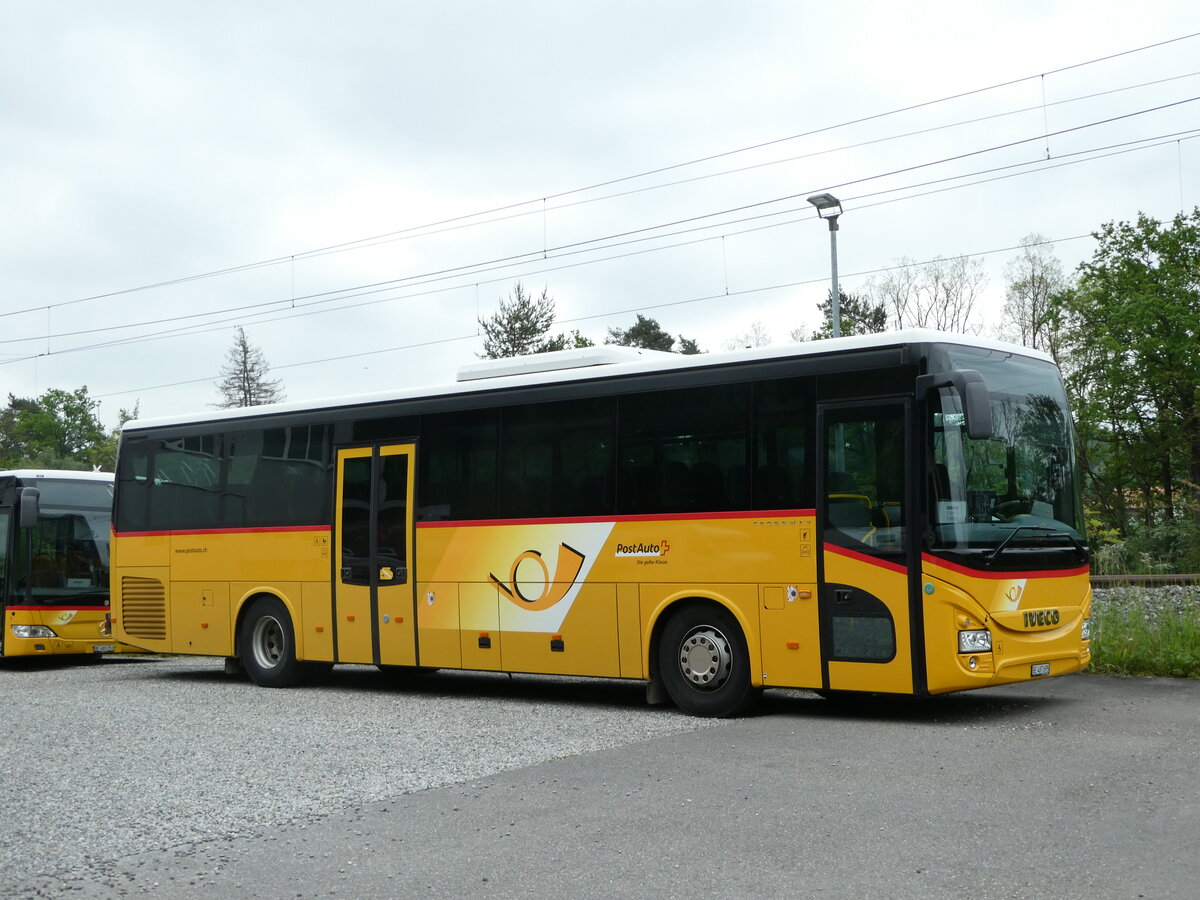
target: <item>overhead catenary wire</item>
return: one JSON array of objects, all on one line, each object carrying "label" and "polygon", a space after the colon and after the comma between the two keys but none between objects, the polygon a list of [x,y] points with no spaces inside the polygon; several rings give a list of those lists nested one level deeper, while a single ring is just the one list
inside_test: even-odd
[{"label": "overhead catenary wire", "polygon": [[[726,299],[828,282],[827,276],[823,274],[809,279],[723,292],[679,300],[650,304],[562,319],[559,324],[568,325],[620,315],[657,310],[710,301]],[[473,333],[403,345],[272,366],[270,371],[275,372],[409,350],[420,349],[475,339],[479,336]],[[1014,251],[1026,246],[1042,246],[1089,238],[1090,233],[1063,238],[1051,239],[989,250],[955,255],[943,258],[947,260],[966,259]],[[104,393],[94,395],[96,400],[154,390],[213,382],[219,375],[211,376]],[[927,265],[937,260],[932,259],[847,273],[846,278],[864,277],[896,270]]]},{"label": "overhead catenary wire", "polygon": [[[1017,177],[1017,175],[1032,175],[1047,169],[1032,168],[1027,172],[1021,172],[1003,175],[981,181],[973,181],[968,184],[962,184],[909,194],[905,196],[897,196],[888,197],[887,195],[906,191],[910,192],[922,188],[938,184],[945,184],[963,178],[978,176],[978,172],[967,175],[957,175],[931,181],[925,181],[918,184],[910,184],[903,187],[865,193],[845,198],[848,202],[859,201],[869,198],[875,198],[873,202],[859,203],[855,209],[866,209],[880,204],[899,202],[925,196],[945,190],[955,190],[961,187],[969,187],[973,185],[1006,177]],[[274,367],[280,370],[289,370],[305,366],[310,366],[356,358],[360,356],[371,356],[387,353],[420,348],[461,341],[469,339],[472,335],[463,335],[455,337],[409,344],[399,347],[389,347],[320,360],[307,360]],[[724,294],[693,297],[656,304],[639,303],[635,310],[614,310],[561,320],[559,324],[568,324],[589,321],[609,316],[626,314],[631,311],[649,311],[669,308],[691,303],[698,303],[714,300],[719,300]],[[302,297],[296,297],[294,288],[288,301],[277,300],[244,305],[242,308],[249,312],[252,317],[274,316],[276,311],[272,308],[286,302],[298,303],[301,308],[305,305]],[[826,279],[823,275],[813,279],[753,287],[746,290],[735,290],[730,293],[734,297],[811,284],[824,283]],[[320,295],[308,295],[322,298],[314,302],[325,304],[337,304],[349,297],[363,296],[366,292],[361,291],[357,288],[342,288],[337,290],[324,292]],[[406,284],[410,286],[414,279],[430,277],[430,273],[422,274],[384,282],[378,282],[373,285],[365,286],[381,293],[396,290],[398,284]],[[212,381],[212,377],[207,377],[179,382],[175,382],[170,385],[157,385],[149,388],[129,390],[96,395],[106,397],[132,393],[138,390],[152,390],[167,387],[208,382]],[[74,348],[69,348],[68,352],[83,352],[90,349],[99,349],[109,346],[122,346],[147,340],[152,338],[145,336],[136,337],[112,342],[108,344]],[[573,262],[566,265],[546,267],[536,270],[537,272],[556,271],[581,265],[589,265],[632,254],[633,253],[606,257],[602,259]],[[756,216],[735,220],[739,222],[771,217],[781,217],[807,209],[801,206],[793,208],[773,211],[760,216]],[[659,233],[646,238],[631,238],[627,243],[631,245],[637,245],[661,240],[682,232],[674,231],[667,234]],[[791,224],[799,220],[794,218],[787,221],[775,222],[769,224],[745,229],[739,232],[726,232],[719,237],[723,237],[727,234],[738,234]],[[609,247],[596,244],[587,249],[581,248],[577,250],[563,251],[560,257],[564,257],[570,254],[607,252]],[[412,297],[429,296],[432,291],[423,291],[416,294],[411,294],[401,298],[387,297],[379,298],[374,296],[368,303],[389,302],[395,299],[411,299]],[[719,228],[727,228],[731,223],[727,221],[722,221],[683,230],[689,232]],[[218,311],[212,311],[181,318],[194,319],[200,319],[217,315],[230,314],[239,307],[232,307],[228,310]],[[189,330],[179,331],[184,334],[195,334],[216,331],[218,327],[204,327],[214,323],[208,322]],[[884,267],[880,269],[844,273],[844,277],[851,278],[859,276],[868,275],[872,272],[885,271],[893,267]],[[543,246],[536,252],[539,258],[547,257],[552,258],[553,249],[546,246],[547,241],[543,240]],[[712,173],[678,182],[670,182],[667,186],[686,183],[703,178],[718,177],[721,173]],[[798,195],[790,194],[784,197],[776,198],[772,201],[763,201],[764,203],[779,202],[796,199]],[[1087,237],[1087,235],[1079,235],[1074,237],[1058,239],[1047,243],[1060,243],[1064,241],[1079,240]],[[297,312],[301,315],[314,315],[330,310],[321,310],[307,309],[302,313],[298,307]],[[978,254],[964,254],[981,256],[996,252],[1007,252],[1017,248],[1006,248],[995,251],[983,251]],[[657,247],[651,247],[634,251],[634,253],[650,253],[665,248]],[[1171,79],[1163,79],[1158,82],[1150,82],[1155,84],[1170,80],[1177,80],[1195,75],[1195,72],[1188,75],[1176,76]],[[34,336],[31,340],[49,340],[50,336],[47,328],[47,333]],[[504,277],[497,277],[488,281],[475,281],[474,284],[485,284],[504,280]],[[729,171],[743,171],[749,168],[755,168],[772,164],[770,163],[760,163],[753,166]],[[1042,140],[1048,137],[1043,128],[1037,137],[1030,140]],[[654,186],[638,188],[630,193],[652,190],[659,186]],[[459,285],[449,287],[439,288],[438,292],[458,290]],[[143,322],[128,326],[123,326],[128,328],[145,327],[151,323]],[[689,241],[685,243],[695,243],[701,241],[715,239],[711,236],[698,238],[694,241]],[[262,322],[276,321],[290,316],[280,316],[276,318],[263,318]],[[1193,136],[1189,134],[1177,139],[1176,143],[1187,140],[1191,140]],[[438,279],[456,277],[448,273],[444,275],[432,275]],[[164,323],[169,323],[173,321],[180,321],[180,318],[171,318],[157,321]],[[996,172],[1010,167],[999,167],[982,171],[989,172]],[[1012,166],[1022,166],[1027,165],[1032,167],[1035,161],[1031,161],[1027,163],[1016,163]],[[49,310],[44,306],[31,307],[31,311]],[[1137,149],[1146,149],[1151,146],[1158,145],[1147,145],[1130,150],[1118,152],[1132,152]],[[1072,165],[1091,160],[1074,160],[1065,164]],[[504,264],[498,262],[495,271],[506,271],[502,268]],[[239,266],[228,271],[245,271],[246,267]],[[475,275],[482,273],[483,269],[473,269],[470,274]],[[339,309],[352,308],[360,304],[355,304],[338,307]],[[573,192],[564,192],[550,197],[558,196],[565,197]],[[22,357],[26,359],[32,359],[46,354],[35,354],[37,355]],[[609,235],[600,238],[590,239],[597,242],[607,239]],[[176,280],[170,283],[182,283],[191,278]],[[298,254],[292,254],[285,259],[294,260]],[[834,148],[834,150],[820,151],[824,153],[831,152],[846,148]],[[670,223],[654,227],[666,228],[670,227]],[[722,210],[712,215],[718,216],[727,211]],[[562,204],[559,208],[565,208],[574,204]],[[894,138],[878,138],[876,142]],[[227,321],[240,321],[240,318],[232,318]],[[768,142],[768,144],[779,143],[787,138],[779,141]],[[637,176],[629,176],[629,181],[642,175]],[[1022,111],[1026,112],[1030,110],[1020,110],[1010,114],[1015,114]],[[1095,152],[1096,148],[1091,150],[1079,152]],[[335,248],[325,248],[333,253]],[[483,265],[479,263],[468,264],[474,266]],[[938,126],[939,129],[954,126]],[[1182,184],[1180,190],[1182,207]],[[516,208],[521,205],[517,204],[509,208]],[[580,242],[581,245],[586,245],[590,242]],[[669,246],[683,246],[682,243]],[[311,253],[326,252],[318,250]],[[985,120],[993,117],[981,117]],[[731,154],[741,151],[730,151]],[[888,173],[884,175],[874,177],[885,177]],[[526,265],[526,261],[519,264]],[[255,308],[260,311],[254,313]],[[1062,103],[1071,101],[1058,101]],[[1121,88],[1124,90],[1133,88]],[[903,136],[895,136],[896,139]],[[797,159],[805,157],[794,157]],[[1003,113],[997,115],[1007,115]],[[911,132],[915,134],[921,132]],[[1061,159],[1066,157],[1057,157]],[[306,304],[310,306],[315,304]],[[199,328],[204,330],[195,330]]]},{"label": "overhead catenary wire", "polygon": [[[812,278],[796,281],[755,287],[707,295],[679,300],[648,304],[642,303],[628,309],[614,310],[562,319],[558,324],[569,325],[636,312],[647,312],[704,302],[824,283],[827,277],[822,274]],[[458,336],[360,352],[313,360],[307,360],[273,367],[273,371],[277,371],[344,361],[364,357],[424,348],[474,339],[478,334],[467,334]],[[1037,241],[979,251],[958,254],[939,258],[945,260],[969,259],[1011,252],[1030,246],[1049,246],[1091,238],[1091,232],[1071,236]],[[96,395],[97,399],[180,386],[211,382],[217,376],[210,376],[166,384],[145,386]],[[927,265],[935,260],[907,261],[892,265],[844,273],[847,280]],[[1143,147],[1125,148],[1106,155],[1115,155],[1153,146],[1161,146],[1175,141],[1166,140]],[[1044,168],[1057,168],[1086,160],[1073,161],[1062,161]],[[416,295],[411,295],[402,299],[412,299],[418,296],[427,296],[431,291]],[[438,291],[458,290],[459,286],[443,288]],[[879,202],[888,203],[907,198],[895,198]],[[937,193],[951,188],[942,188],[928,193]],[[697,240],[709,241],[715,238],[708,237]],[[1000,177],[1014,177],[1012,173]],[[801,220],[790,220],[789,224]],[[777,227],[771,225],[759,227]]]},{"label": "overhead catenary wire", "polygon": [[369,242],[469,220],[497,213],[554,200],[742,154],[856,125],[864,124],[1013,86],[1021,83],[1086,67],[1200,37],[1199,31],[1108,54],[982,87],[959,92],[791,135],[590,184],[585,186],[475,212],[451,217],[374,236],[337,243],[318,248],[112,291],[0,313],[0,317],[20,315],[39,310],[49,310],[151,290],[180,285],[194,281],[288,263],[335,251],[351,249]]},{"label": "overhead catenary wire", "polygon": [[[542,247],[503,257],[383,281],[297,297],[251,304],[203,313],[194,313],[175,317],[51,334],[41,333],[24,338],[0,339],[0,345],[44,340],[134,328],[284,305],[295,307],[298,301],[312,301],[316,298],[341,298],[373,289],[380,289],[452,275],[477,274],[503,264],[512,265],[524,261],[559,256],[592,246],[602,249],[609,242],[711,219],[728,216],[805,197],[816,187],[794,193],[699,215],[564,244],[552,248]],[[1043,140],[1043,134],[1035,135],[854,179],[821,187],[834,190],[884,179]],[[1061,129],[1048,136],[1060,136],[1180,106],[1200,100],[1200,95]],[[53,353],[25,355],[8,361],[13,362]],[[1040,159],[1012,165],[1032,165]],[[886,193],[907,189],[896,188],[877,193]],[[708,227],[722,227],[722,222]],[[859,195],[866,198],[875,194]]]},{"label": "overhead catenary wire", "polygon": [[[627,257],[710,241],[720,237],[745,234],[770,228],[774,228],[803,221],[808,217],[802,217],[740,230],[735,232],[727,232],[723,235],[702,237],[667,245],[631,251],[595,260],[590,260],[540,268],[531,272],[521,273],[526,275],[560,271],[584,265],[590,265]],[[151,335],[145,335],[122,339],[100,344],[96,344],[56,351],[57,354],[69,353],[100,349],[110,347],[127,346],[161,338],[209,333],[222,330],[229,324],[235,323],[244,324],[253,324],[246,321],[244,316],[237,316],[218,323],[208,323],[204,326],[175,329]],[[274,319],[261,321],[256,324],[263,324],[268,321],[277,321],[283,318],[298,318],[330,312],[340,312],[347,309],[387,302],[416,299],[426,297],[440,293],[445,293],[459,290],[464,286],[460,284],[431,290],[427,290],[395,296],[371,299],[359,304],[350,304],[333,309],[324,309],[285,313]],[[1011,173],[951,187],[946,187],[898,198],[893,198],[859,207],[861,208],[912,199],[962,187],[968,187],[978,184],[1014,177],[1021,174],[1035,174],[1041,171],[1089,161],[1097,156],[1086,159],[1073,161],[1061,161],[1051,165],[1045,165],[1043,160],[1035,160],[1021,165],[1043,164],[1038,168],[1025,173]],[[790,209],[751,217],[739,221],[744,222],[757,220],[785,214],[807,212],[807,207],[798,207]],[[1171,139],[1154,143],[1116,151],[1103,156],[1110,156],[1158,146],[1173,142]],[[609,315],[619,315],[622,311],[610,311],[605,313],[574,319],[563,320],[564,324],[576,321],[584,321]],[[815,283],[823,279],[812,279],[814,280],[790,283],[776,287],[796,286]],[[868,275],[874,272],[887,271],[896,267],[884,267],[857,273],[859,275]],[[651,305],[641,304],[637,309],[646,310],[661,308],[661,305]],[[995,251],[983,251],[976,255],[988,255],[995,252],[1005,252],[1014,248],[1003,248]],[[966,176],[954,176],[948,179],[944,179],[924,184],[934,184],[958,179]],[[697,227],[687,231],[707,230],[710,226]],[[680,305],[684,303],[697,302],[693,300],[688,300],[666,305]],[[496,277],[493,282],[506,280],[502,277]],[[847,273],[846,278],[855,277],[855,273]],[[1001,167],[996,170],[984,170],[987,171],[1001,171],[1007,167]],[[641,241],[627,241],[626,244],[635,244]],[[1060,240],[1077,240],[1078,236]],[[31,359],[37,357],[31,356],[23,359]],[[1096,151],[1080,151],[1089,153]],[[1200,136],[1194,133],[1192,137]],[[860,195],[864,197],[873,195]],[[763,288],[767,290],[776,288]],[[8,360],[12,362],[21,360]],[[952,259],[958,257],[948,257]]]}]

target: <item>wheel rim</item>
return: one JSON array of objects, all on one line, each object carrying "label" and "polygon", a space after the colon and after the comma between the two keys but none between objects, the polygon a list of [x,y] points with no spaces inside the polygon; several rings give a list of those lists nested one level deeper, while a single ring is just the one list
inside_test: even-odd
[{"label": "wheel rim", "polygon": [[252,636],[252,650],[256,663],[262,668],[267,669],[274,668],[283,658],[285,646],[284,633],[279,621],[269,616],[263,616],[255,624]]},{"label": "wheel rim", "polygon": [[702,690],[717,690],[728,681],[732,667],[733,655],[729,640],[720,630],[710,625],[702,625],[694,628],[685,635],[680,645],[678,662],[681,674],[687,682]]}]

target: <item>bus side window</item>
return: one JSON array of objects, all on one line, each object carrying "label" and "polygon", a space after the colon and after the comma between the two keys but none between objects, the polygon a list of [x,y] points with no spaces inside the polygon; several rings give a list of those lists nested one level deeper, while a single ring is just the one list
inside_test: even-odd
[{"label": "bus side window", "polygon": [[904,495],[904,409],[900,404],[830,410],[825,416],[825,522],[827,527],[880,552],[895,552],[903,549],[906,538],[901,499]]}]

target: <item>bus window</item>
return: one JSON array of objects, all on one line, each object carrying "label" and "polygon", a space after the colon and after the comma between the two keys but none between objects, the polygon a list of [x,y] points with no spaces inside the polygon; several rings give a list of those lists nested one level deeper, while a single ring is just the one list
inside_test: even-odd
[{"label": "bus window", "polygon": [[408,560],[407,556],[408,538],[407,531],[408,509],[408,455],[389,455],[379,458],[380,471],[377,491],[378,515],[378,551],[379,562],[393,569],[393,583],[403,583],[407,581]]},{"label": "bus window", "polygon": [[814,507],[812,460],[812,406],[813,378],[791,378],[760,383],[755,387],[754,432],[753,509],[778,510]]},{"label": "bus window", "polygon": [[443,413],[424,417],[422,424],[419,485],[420,508],[417,518],[424,521],[489,519],[496,517],[496,456],[498,436],[498,414],[496,409],[463,413]]},{"label": "bus window", "polygon": [[855,407],[832,410],[826,412],[825,527],[849,539],[852,544],[863,544],[879,553],[898,552],[905,548],[906,532],[903,511],[904,473],[904,411],[901,405],[879,407]]},{"label": "bus window", "polygon": [[621,445],[618,513],[705,512],[747,508],[749,498],[748,459],[749,436],[750,384],[742,383],[628,395],[621,400],[619,433]]},{"label": "bus window", "polygon": [[502,415],[500,504],[501,516],[513,518],[612,514],[611,487],[615,440],[615,405],[611,397],[590,400],[506,408]]}]

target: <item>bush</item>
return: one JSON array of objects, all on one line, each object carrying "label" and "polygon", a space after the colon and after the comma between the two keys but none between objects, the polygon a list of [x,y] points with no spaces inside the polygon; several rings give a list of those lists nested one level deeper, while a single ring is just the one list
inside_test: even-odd
[{"label": "bush", "polygon": [[1191,517],[1179,517],[1149,526],[1142,526],[1132,529],[1126,540],[1105,544],[1094,549],[1092,564],[1093,573],[1104,575],[1133,574],[1165,574],[1200,573],[1200,528]]},{"label": "bush", "polygon": [[1129,676],[1200,677],[1200,588],[1165,587],[1161,588],[1128,588],[1097,591],[1093,602],[1092,621],[1093,632],[1091,670],[1096,673]]}]

